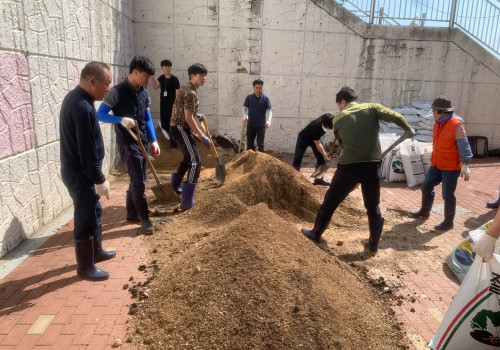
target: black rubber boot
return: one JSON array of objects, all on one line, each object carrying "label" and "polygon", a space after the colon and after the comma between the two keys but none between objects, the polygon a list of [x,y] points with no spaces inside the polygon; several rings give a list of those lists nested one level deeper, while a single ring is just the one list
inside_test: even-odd
[{"label": "black rubber boot", "polygon": [[180,187],[183,178],[178,174],[174,172],[172,172],[171,175],[171,186],[174,191],[177,195],[181,195],[182,191],[182,188]]},{"label": "black rubber boot", "polygon": [[140,219],[138,216],[131,194],[129,190],[127,190],[126,193],[126,212],[127,210],[126,221],[129,223],[140,224]]},{"label": "black rubber boot", "polygon": [[292,165],[293,168],[299,172],[300,172],[301,167],[300,166]]},{"label": "black rubber boot", "polygon": [[185,181],[183,182],[183,186],[182,197],[180,207],[181,209],[185,210],[189,209],[193,207],[195,203],[194,199],[194,195],[197,184],[195,183],[190,183]]},{"label": "black rubber boot", "polygon": [[318,243],[321,241],[321,237],[323,233],[329,225],[330,219],[327,218],[322,211],[319,211],[315,220],[314,227],[312,230],[308,230],[304,228],[301,229],[301,231],[305,236],[314,241]]},{"label": "black rubber boot", "polygon": [[493,201],[487,202],[486,206],[489,208],[499,208],[500,206],[500,195],[499,198],[495,201]]},{"label": "black rubber boot", "polygon": [[444,202],[444,214],[445,220],[441,223],[435,226],[435,229],[440,230],[448,230],[453,229],[454,226],[453,223],[456,211],[456,201],[451,201],[449,200]]},{"label": "black rubber boot", "polygon": [[379,218],[381,219],[369,219],[369,231],[370,233],[368,243],[366,247],[369,252],[373,255],[377,254],[378,249],[378,245],[383,229],[384,222],[384,218]]},{"label": "black rubber boot", "polygon": [[85,279],[96,281],[105,280],[109,278],[109,274],[106,272],[96,267],[94,263],[94,257],[93,238],[86,240],[75,240],[75,248],[77,264],[77,275]]},{"label": "black rubber boot", "polygon": [[431,194],[426,194],[422,193],[422,205],[420,210],[418,211],[411,211],[409,212],[410,216],[417,218],[425,219],[429,218],[433,203],[435,195],[433,191]]},{"label": "black rubber boot", "polygon": [[94,233],[93,240],[94,259],[94,263],[95,263],[111,259],[115,257],[117,252],[113,251],[107,251],[103,250],[102,245],[102,230],[100,229]]},{"label": "black rubber boot", "polygon": [[149,217],[147,202],[147,201],[144,195],[142,198],[135,198],[133,199],[135,206],[140,218],[140,222],[141,228],[144,234],[152,234],[155,230],[155,229],[150,220]]}]

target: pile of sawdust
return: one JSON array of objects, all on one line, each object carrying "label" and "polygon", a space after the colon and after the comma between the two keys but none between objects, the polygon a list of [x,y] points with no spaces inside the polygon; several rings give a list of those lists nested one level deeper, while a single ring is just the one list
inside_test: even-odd
[{"label": "pile of sawdust", "polygon": [[[186,212],[177,212],[171,207],[159,207],[156,201],[151,203],[158,232],[150,237],[151,258],[157,268],[148,284],[143,287],[146,298],[137,303],[133,335],[136,347],[151,349],[404,349],[402,331],[393,318],[392,311],[380,292],[367,284],[352,267],[335,257],[325,244],[315,244],[300,234],[300,226],[310,226],[322,200],[323,190],[313,186],[304,177],[287,165],[268,155],[247,151],[226,164],[226,184],[218,186],[213,168],[202,171],[195,198],[197,204]],[[363,211],[348,198],[335,214],[335,225],[347,225],[356,221]]]}]

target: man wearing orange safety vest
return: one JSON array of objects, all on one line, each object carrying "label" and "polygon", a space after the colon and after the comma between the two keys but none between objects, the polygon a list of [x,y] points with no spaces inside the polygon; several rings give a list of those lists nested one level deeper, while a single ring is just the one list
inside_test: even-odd
[{"label": "man wearing orange safety vest", "polygon": [[434,100],[431,106],[435,121],[433,132],[433,151],[431,157],[431,166],[421,187],[422,193],[422,203],[420,211],[410,211],[410,215],[417,218],[428,219],[434,200],[434,187],[442,182],[442,193],[444,201],[444,214],[445,218],[443,222],[435,226],[435,229],[442,230],[449,230],[453,228],[456,206],[456,201],[455,192],[459,176],[464,178],[465,182],[469,180],[470,174],[468,166],[473,155],[468,141],[463,122],[460,118],[453,115],[454,110],[449,99],[442,95]]}]

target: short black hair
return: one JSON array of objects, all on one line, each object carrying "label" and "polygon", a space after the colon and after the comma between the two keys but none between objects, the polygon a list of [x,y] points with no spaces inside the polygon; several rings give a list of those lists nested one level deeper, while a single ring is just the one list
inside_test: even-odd
[{"label": "short black hair", "polygon": [[110,71],[110,67],[106,64],[102,62],[93,61],[88,63],[87,63],[83,69],[82,70],[80,76],[80,80],[81,82],[85,81],[89,81],[94,76],[97,80],[102,81],[106,79],[105,75],[104,70],[106,70]]},{"label": "short black hair", "polygon": [[196,64],[192,64],[188,69],[188,74],[190,79],[191,79],[191,75],[202,74],[206,75],[207,73],[207,69],[203,64],[199,63],[194,63]]},{"label": "short black hair", "polygon": [[332,113],[328,112],[320,116],[322,124],[323,126],[324,124],[327,128],[332,129],[333,127],[333,119],[334,117]]},{"label": "short black hair", "polygon": [[358,98],[355,93],[354,90],[347,86],[341,88],[341,90],[337,93],[336,98],[336,103],[340,103],[343,99],[344,100],[348,103],[357,100]]},{"label": "short black hair", "polygon": [[170,60],[166,59],[164,60],[162,60],[161,63],[161,67],[165,66],[170,67],[172,67],[172,62]]},{"label": "short black hair", "polygon": [[153,62],[148,58],[144,56],[135,56],[130,63],[129,69],[129,73],[132,73],[134,69],[137,69],[140,73],[144,72],[150,75],[154,75],[155,73],[155,68]]},{"label": "short black hair", "polygon": [[253,81],[253,86],[258,85],[262,85],[264,84],[263,80],[259,79],[257,79]]}]

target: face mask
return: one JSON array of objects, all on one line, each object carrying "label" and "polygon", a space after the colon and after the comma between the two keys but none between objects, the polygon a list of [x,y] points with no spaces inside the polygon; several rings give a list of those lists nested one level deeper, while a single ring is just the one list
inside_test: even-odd
[{"label": "face mask", "polygon": [[322,124],[322,128],[324,131],[326,133],[328,129]]}]

